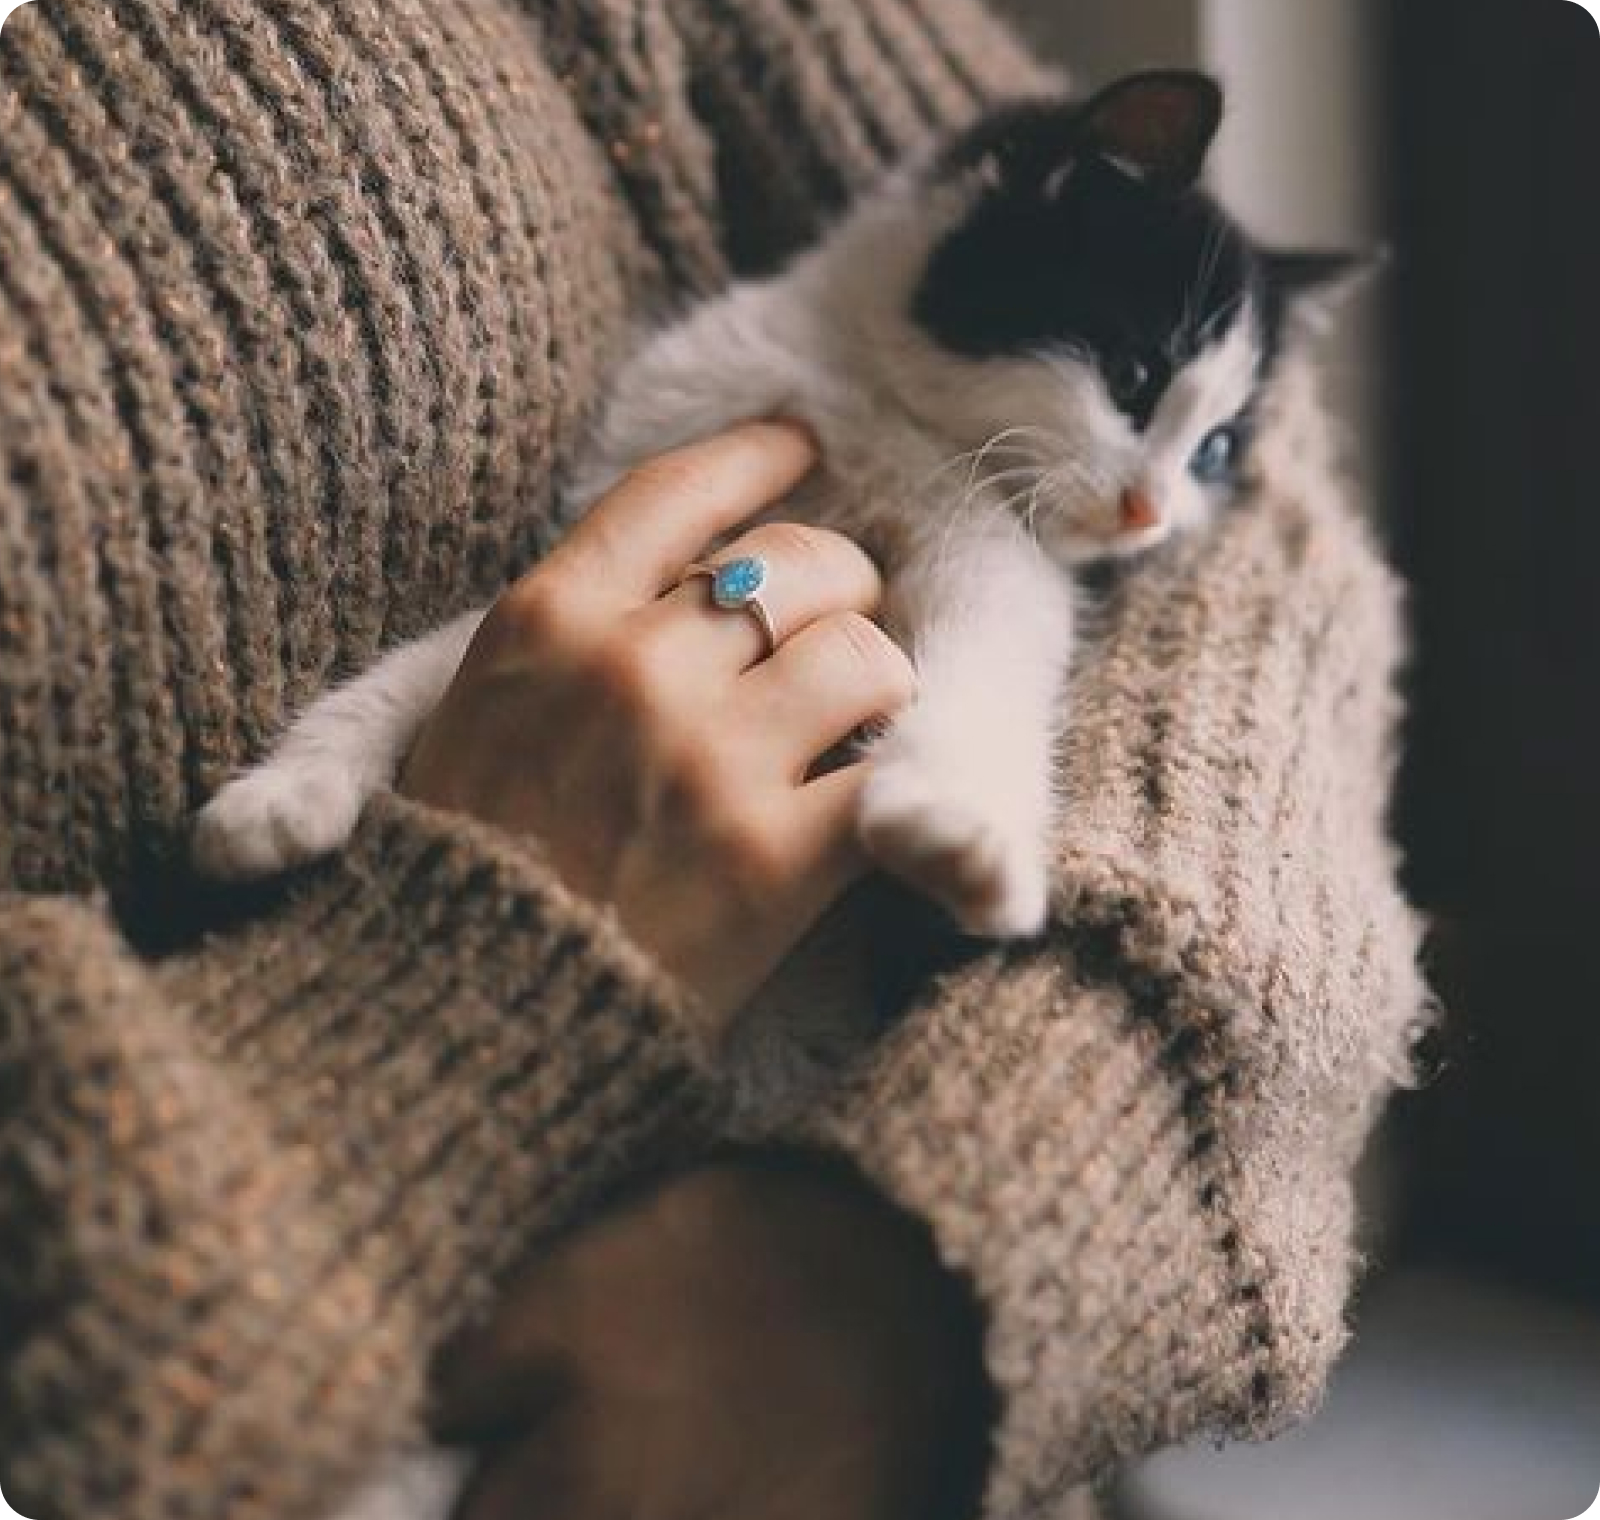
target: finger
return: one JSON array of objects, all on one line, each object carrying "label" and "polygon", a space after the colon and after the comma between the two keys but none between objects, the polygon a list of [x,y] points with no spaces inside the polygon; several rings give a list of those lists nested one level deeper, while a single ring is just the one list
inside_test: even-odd
[{"label": "finger", "polygon": [[886,633],[862,614],[848,611],[811,623],[745,676],[735,699],[737,708],[771,744],[784,773],[798,785],[818,759],[869,721],[894,715],[916,697],[916,674],[908,657]]},{"label": "finger", "polygon": [[579,574],[593,597],[615,606],[651,601],[676,582],[686,565],[716,539],[786,495],[810,472],[817,460],[816,442],[804,428],[789,422],[765,421],[744,424],[716,437],[679,448],[638,466],[589,510],[538,572]]},{"label": "finger", "polygon": [[[865,552],[848,538],[830,530],[787,522],[762,525],[715,554],[713,562],[720,565],[743,559],[759,559],[766,571],[759,594],[778,644],[820,619],[846,611],[871,612],[880,603],[883,589],[880,573]],[[666,642],[672,658],[696,669],[724,669],[737,674],[764,659],[772,652],[766,630],[753,611],[713,606],[708,577],[696,576],[638,614],[641,630]]]}]

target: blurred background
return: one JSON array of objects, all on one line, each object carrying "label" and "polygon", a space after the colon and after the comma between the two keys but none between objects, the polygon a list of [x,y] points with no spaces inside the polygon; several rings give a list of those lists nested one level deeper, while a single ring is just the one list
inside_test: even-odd
[{"label": "blurred background", "polygon": [[1231,109],[1212,169],[1215,189],[1256,233],[1291,244],[1388,245],[1394,257],[1382,281],[1343,322],[1327,361],[1384,538],[1412,587],[1416,651],[1396,819],[1412,894],[1434,921],[1430,972],[1449,1012],[1428,1086],[1400,1100],[1376,1149],[1365,1204],[1372,1268],[1356,1309],[1357,1337],[1322,1415],[1306,1429],[1263,1448],[1172,1453],[1127,1476],[1113,1500],[1120,1520],[1571,1520],[1595,1504],[1600,1485],[1600,719],[1600,27],[1572,0],[1008,0],[1020,26],[1088,88],[1137,66],[1196,60],[1224,78]]}]

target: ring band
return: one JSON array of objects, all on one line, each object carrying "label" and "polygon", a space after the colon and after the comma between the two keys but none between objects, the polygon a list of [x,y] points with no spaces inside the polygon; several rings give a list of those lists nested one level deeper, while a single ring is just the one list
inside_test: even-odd
[{"label": "ring band", "polygon": [[694,579],[705,578],[710,581],[713,606],[723,610],[747,611],[753,615],[767,641],[769,657],[778,648],[780,640],[772,615],[761,594],[769,579],[769,568],[766,561],[756,556],[744,556],[718,564],[696,561],[687,567],[678,584],[683,585]]}]

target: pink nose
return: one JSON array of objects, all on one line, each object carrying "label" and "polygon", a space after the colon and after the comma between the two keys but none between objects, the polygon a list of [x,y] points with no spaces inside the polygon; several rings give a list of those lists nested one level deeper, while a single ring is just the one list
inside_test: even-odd
[{"label": "pink nose", "polygon": [[1149,529],[1159,521],[1159,514],[1148,493],[1141,488],[1130,488],[1124,492],[1121,498],[1119,520],[1123,530],[1131,533]]}]

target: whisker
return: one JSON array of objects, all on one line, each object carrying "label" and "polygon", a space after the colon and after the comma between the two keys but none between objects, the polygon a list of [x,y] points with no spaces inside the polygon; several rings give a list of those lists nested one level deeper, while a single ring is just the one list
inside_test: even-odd
[{"label": "whisker", "polygon": [[[951,503],[934,550],[933,558],[935,566],[941,567],[949,561],[959,527],[978,510],[994,513],[1004,513],[1036,487],[1038,479],[1044,471],[1043,465],[1018,466],[981,479],[973,479],[968,489]],[[1031,482],[998,499],[993,494],[998,485],[1015,478]]]},{"label": "whisker", "polygon": [[925,487],[933,485],[945,475],[961,467],[970,466],[972,462],[991,452],[1024,453],[1023,446],[1008,443],[1005,435],[997,435],[978,447],[963,451],[944,461],[930,472],[921,483]]},{"label": "whisker", "polygon": [[1014,439],[1025,437],[1036,430],[1023,426],[1014,426],[998,433],[979,449],[972,460],[965,486],[965,494],[970,495],[975,485],[985,463],[991,454]]},{"label": "whisker", "polygon": [[1016,467],[987,476],[976,486],[975,491],[980,492],[1003,484],[1009,481],[1025,477],[1036,478],[1044,472],[1044,466],[1029,465]]}]

